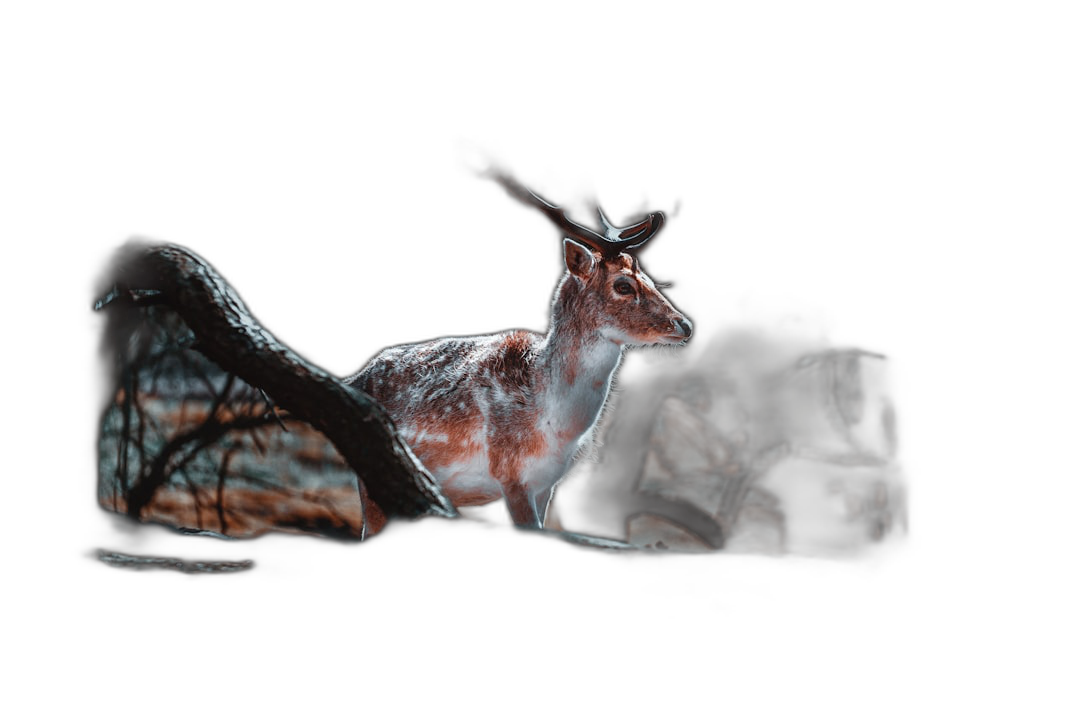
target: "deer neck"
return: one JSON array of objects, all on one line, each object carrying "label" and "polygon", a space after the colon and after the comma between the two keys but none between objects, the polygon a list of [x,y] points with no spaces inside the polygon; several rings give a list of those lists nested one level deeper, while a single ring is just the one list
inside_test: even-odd
[{"label": "deer neck", "polygon": [[596,421],[602,409],[616,370],[621,360],[622,346],[601,335],[601,325],[595,312],[589,312],[581,283],[567,273],[557,288],[553,304],[551,323],[540,350],[541,359],[546,372],[548,405],[557,416],[559,425],[564,426],[567,435],[580,435],[587,431]]}]

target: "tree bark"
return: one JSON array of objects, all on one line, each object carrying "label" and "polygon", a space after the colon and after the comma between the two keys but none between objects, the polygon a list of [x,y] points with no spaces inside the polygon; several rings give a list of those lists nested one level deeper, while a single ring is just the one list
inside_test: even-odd
[{"label": "tree bark", "polygon": [[191,251],[175,245],[154,246],[132,243],[122,248],[113,272],[115,286],[95,307],[100,310],[115,302],[167,305],[181,317],[196,337],[195,348],[226,371],[268,394],[276,404],[317,429],[332,442],[366,489],[369,497],[387,516],[414,517],[429,514],[453,517],[457,512],[397,432],[385,409],[369,396],[342,383],[338,378],[310,363],[278,341],[256,321],[233,289],[208,263]]}]

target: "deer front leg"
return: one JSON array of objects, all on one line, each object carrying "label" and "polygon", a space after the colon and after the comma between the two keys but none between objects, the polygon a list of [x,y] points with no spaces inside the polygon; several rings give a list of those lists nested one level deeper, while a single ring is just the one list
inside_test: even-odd
[{"label": "deer front leg", "polygon": [[[523,529],[542,529],[547,502],[540,503],[536,495],[528,490],[521,482],[515,479],[503,483],[504,494],[512,521],[517,526]],[[547,497],[551,496],[549,491]]]}]

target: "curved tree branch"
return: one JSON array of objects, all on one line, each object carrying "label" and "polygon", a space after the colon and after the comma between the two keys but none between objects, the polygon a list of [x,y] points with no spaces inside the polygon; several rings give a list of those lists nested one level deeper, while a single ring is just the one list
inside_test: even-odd
[{"label": "curved tree branch", "polygon": [[456,511],[400,436],[384,409],[370,397],[342,383],[339,379],[303,359],[259,325],[231,286],[204,260],[190,250],[174,245],[151,246],[132,242],[121,250],[113,272],[115,286],[95,305],[97,310],[116,304],[167,305],[181,317],[196,337],[195,348],[219,366],[272,397],[276,403],[326,436],[356,473],[370,497],[389,516],[414,517],[426,514],[456,516]]}]

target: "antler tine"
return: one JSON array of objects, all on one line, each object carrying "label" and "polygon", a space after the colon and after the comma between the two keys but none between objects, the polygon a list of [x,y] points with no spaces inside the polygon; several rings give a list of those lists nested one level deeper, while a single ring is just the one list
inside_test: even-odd
[{"label": "antler tine", "polygon": [[607,240],[618,245],[621,250],[626,251],[640,247],[659,232],[665,221],[665,217],[662,212],[649,213],[643,220],[633,225],[622,228],[613,225],[606,216],[601,207],[597,205],[596,210],[601,223],[604,227]]},{"label": "antler tine", "polygon": [[596,199],[596,193],[585,193],[585,206],[589,208],[589,212],[597,226],[602,229],[608,240],[608,245],[616,255],[620,253],[636,256],[642,252],[664,227],[664,213],[651,214],[646,218],[632,226],[621,228],[611,225],[611,221],[606,218]]},{"label": "antler tine", "polygon": [[663,212],[658,212],[649,213],[643,221],[625,228],[613,228],[616,232],[622,246],[628,249],[636,248],[643,245],[660,231],[666,220]]}]

